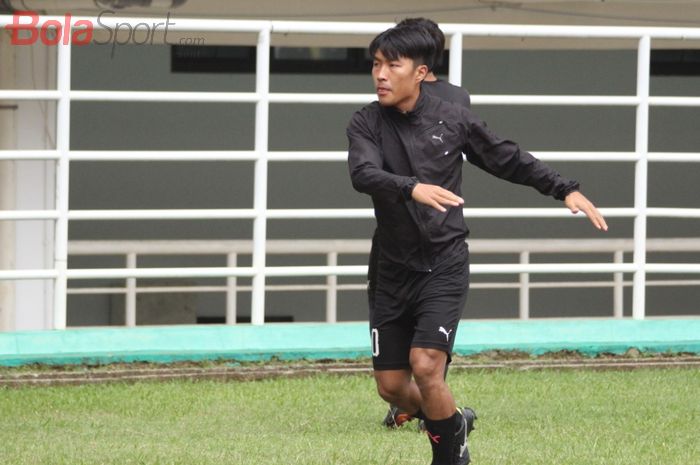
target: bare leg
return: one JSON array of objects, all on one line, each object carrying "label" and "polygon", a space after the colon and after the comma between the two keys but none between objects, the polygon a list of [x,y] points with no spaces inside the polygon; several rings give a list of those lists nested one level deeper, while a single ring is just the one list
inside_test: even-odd
[{"label": "bare leg", "polygon": [[376,370],[374,374],[377,385],[377,389],[380,396],[389,403],[396,405],[404,411],[412,414],[418,411],[421,407],[422,402],[421,393],[417,385],[411,378],[411,370]]},{"label": "bare leg", "polygon": [[446,419],[454,415],[456,411],[456,405],[451,392],[444,379],[447,356],[445,352],[436,349],[412,348],[410,354],[410,361],[416,384],[422,400],[421,407],[427,417],[434,420]]}]

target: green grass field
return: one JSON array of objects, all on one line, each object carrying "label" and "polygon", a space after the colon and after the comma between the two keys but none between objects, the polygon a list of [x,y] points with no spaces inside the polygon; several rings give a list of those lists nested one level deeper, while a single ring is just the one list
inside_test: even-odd
[{"label": "green grass field", "polygon": [[[386,406],[376,395],[373,380],[366,375],[322,377],[226,383],[208,381],[96,385],[37,388],[0,388],[0,463],[16,465],[59,464],[190,464],[326,464],[430,464],[429,442],[412,424],[397,431],[386,431],[379,425]],[[641,369],[632,371],[516,371],[512,370],[452,372],[449,381],[459,401],[474,407],[480,417],[469,441],[474,465],[556,464],[587,465],[700,464],[700,369]]]}]

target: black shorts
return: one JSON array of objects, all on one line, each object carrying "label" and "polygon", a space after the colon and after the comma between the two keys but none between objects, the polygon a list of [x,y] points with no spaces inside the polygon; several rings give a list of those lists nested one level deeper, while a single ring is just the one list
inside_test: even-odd
[{"label": "black shorts", "polygon": [[458,325],[466,301],[469,285],[469,253],[466,244],[463,249],[441,262],[430,272],[415,271],[379,258],[370,263],[369,289],[369,316],[374,370],[410,369],[409,356],[411,347],[439,349],[447,353],[449,362]]}]

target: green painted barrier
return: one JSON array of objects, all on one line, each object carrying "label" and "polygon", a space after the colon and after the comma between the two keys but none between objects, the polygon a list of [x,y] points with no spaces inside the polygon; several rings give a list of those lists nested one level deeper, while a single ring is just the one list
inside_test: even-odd
[{"label": "green painted barrier", "polygon": [[[36,363],[53,365],[74,364],[99,364],[140,361],[161,363],[179,361],[197,361],[227,359],[244,361],[312,359],[352,359],[370,356],[368,325],[363,322],[330,324],[285,323],[263,325],[138,327],[134,328],[98,328],[0,333],[0,366],[16,366]],[[492,350],[514,350],[537,354],[565,350],[577,351],[590,356],[604,352],[623,353],[632,347],[644,352],[675,352],[700,353],[700,319],[610,320],[569,320],[489,321],[462,320],[455,343],[455,352],[461,356]]]}]

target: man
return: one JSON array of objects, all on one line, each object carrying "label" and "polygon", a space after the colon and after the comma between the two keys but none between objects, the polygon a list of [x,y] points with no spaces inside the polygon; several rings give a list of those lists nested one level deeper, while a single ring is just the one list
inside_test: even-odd
[{"label": "man", "polygon": [[572,212],[584,211],[597,229],[607,230],[607,225],[597,209],[578,190],[578,183],[566,179],[510,141],[499,138],[471,111],[453,103],[440,100],[421,91],[421,84],[428,72],[427,64],[433,45],[429,35],[409,28],[394,27],[376,36],[368,48],[373,60],[372,75],[378,99],[353,115],[348,127],[350,175],[354,189],[372,196],[377,226],[371,257],[368,289],[374,374],[380,396],[415,417],[424,419],[432,451],[432,465],[468,464],[469,458],[466,441],[467,425],[444,379],[444,370],[453,346],[455,333],[467,295],[469,272],[468,248],[465,242],[467,231],[462,212],[463,200],[460,196],[462,152],[471,163],[503,179],[534,187],[542,193],[563,200]]},{"label": "man", "polygon": [[[430,59],[425,63],[429,71],[421,85],[421,90],[427,94],[437,97],[443,100],[457,103],[470,109],[470,97],[468,92],[464,89],[437,78],[434,72],[437,67],[441,65],[444,53],[445,37],[436,22],[426,18],[406,18],[397,24],[397,27],[415,28],[417,33],[428,33],[433,43],[433,47]],[[397,428],[414,419],[409,413],[403,411],[394,405],[390,405],[388,410],[383,420],[383,424],[389,428]],[[468,435],[474,428],[474,422],[477,418],[475,413],[470,407],[466,407],[461,410],[467,421],[467,431]],[[423,420],[419,420],[419,429],[424,432],[425,428]],[[449,366],[449,361],[445,368],[445,377]]]}]

